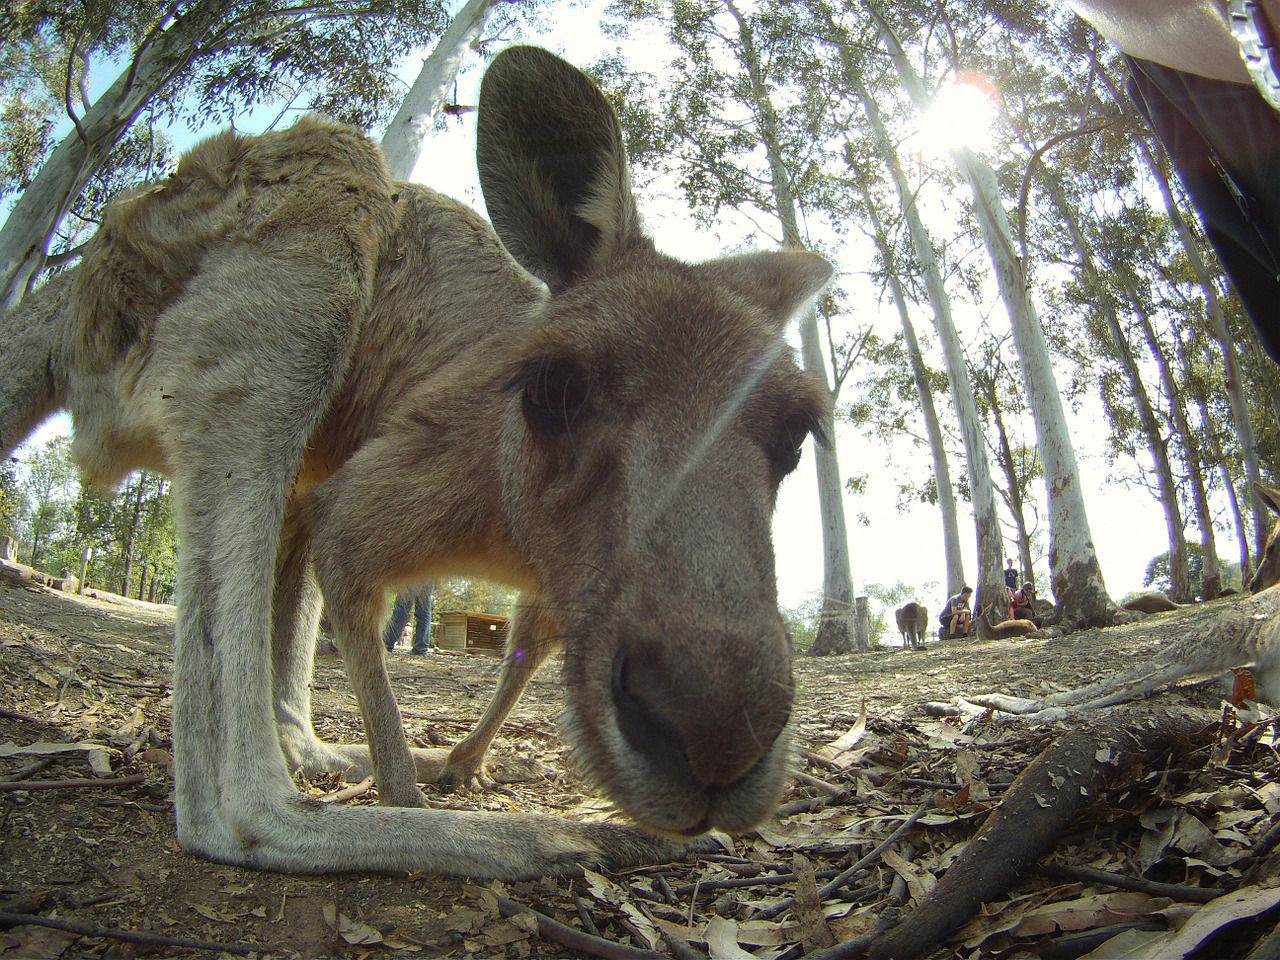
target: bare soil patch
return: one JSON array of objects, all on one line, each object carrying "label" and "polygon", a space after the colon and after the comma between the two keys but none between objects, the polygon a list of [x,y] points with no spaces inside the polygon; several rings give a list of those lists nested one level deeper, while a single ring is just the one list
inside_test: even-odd
[{"label": "bare soil patch", "polygon": [[[0,581],[0,827],[0,912],[216,944],[263,957],[469,956],[589,956],[541,938],[530,915],[500,916],[499,895],[616,944],[669,953],[673,936],[718,956],[794,957],[867,933],[892,902],[909,911],[942,876],[1018,774],[1062,729],[1003,720],[928,719],[921,703],[993,689],[1032,697],[1090,682],[1139,660],[1170,637],[1184,610],[1118,628],[1055,639],[931,644],[924,652],[885,648],[860,657],[797,660],[797,715],[804,759],[783,816],[707,859],[624,873],[481,887],[434,876],[286,876],[217,865],[188,855],[175,843],[168,767],[172,609],[110,603]],[[1265,904],[1280,864],[1264,842],[1280,814],[1277,753],[1270,733],[1172,753],[1150,768],[1130,770],[1057,845],[1052,860],[1180,885],[1241,891],[1255,898],[1230,930],[1225,920],[1197,948],[1203,957],[1244,954],[1275,923]],[[1120,926],[1178,929],[1207,905],[1032,871],[933,954],[937,956],[1082,955],[1083,935]],[[430,794],[440,807],[543,811],[574,817],[607,817],[611,811],[576,774],[554,723],[563,699],[554,665],[534,680],[495,746],[492,767],[504,784],[482,794]],[[495,659],[397,654],[388,661],[410,735],[424,745],[453,743],[478,719],[497,680]],[[93,935],[0,922],[0,957],[206,956],[219,950],[128,942],[115,935]],[[317,728],[329,740],[360,740],[356,708],[338,657],[321,656],[315,677]],[[875,849],[924,804],[927,810],[861,874],[839,889],[819,896],[812,888]],[[1218,685],[1184,685],[1159,699],[1218,715],[1223,694]],[[94,785],[31,790],[32,783],[96,778]],[[341,784],[311,783],[305,788],[319,794]],[[98,745],[55,751],[54,745]]]}]

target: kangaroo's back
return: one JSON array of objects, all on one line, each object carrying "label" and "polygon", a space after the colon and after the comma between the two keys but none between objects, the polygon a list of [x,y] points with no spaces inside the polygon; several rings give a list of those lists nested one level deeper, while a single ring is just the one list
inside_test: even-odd
[{"label": "kangaroo's back", "polygon": [[0,457],[8,457],[38,424],[65,404],[67,380],[63,347],[71,317],[70,303],[74,272],[56,276],[26,297],[23,302],[0,318],[0,341],[5,345],[0,354]]}]

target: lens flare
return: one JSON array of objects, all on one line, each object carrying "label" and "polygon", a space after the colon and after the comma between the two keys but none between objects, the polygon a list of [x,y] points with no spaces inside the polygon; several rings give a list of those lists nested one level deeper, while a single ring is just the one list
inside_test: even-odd
[{"label": "lens flare", "polygon": [[912,145],[917,152],[930,156],[944,156],[954,150],[965,148],[979,152],[992,145],[994,124],[998,112],[1000,97],[997,89],[987,77],[974,71],[960,70],[940,88],[932,102],[919,116],[916,134],[912,138]]}]

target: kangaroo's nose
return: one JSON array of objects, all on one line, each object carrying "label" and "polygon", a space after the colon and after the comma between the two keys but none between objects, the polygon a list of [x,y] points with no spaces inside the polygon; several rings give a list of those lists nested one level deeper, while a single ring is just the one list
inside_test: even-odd
[{"label": "kangaroo's nose", "polygon": [[704,664],[695,656],[671,654],[659,644],[633,643],[620,649],[613,659],[612,692],[619,727],[628,744],[651,763],[661,775],[694,780],[704,788],[727,787],[742,778],[769,748],[789,720],[791,701],[791,674],[784,654],[771,669],[713,656]]}]

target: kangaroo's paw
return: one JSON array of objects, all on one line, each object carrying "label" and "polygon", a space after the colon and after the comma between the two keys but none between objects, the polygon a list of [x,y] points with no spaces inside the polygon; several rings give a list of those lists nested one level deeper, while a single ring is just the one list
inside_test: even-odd
[{"label": "kangaroo's paw", "polygon": [[452,751],[446,764],[434,782],[441,789],[447,791],[470,790],[478,792],[492,790],[497,786],[489,776],[486,769],[483,756],[474,758],[453,755],[458,751]]}]

